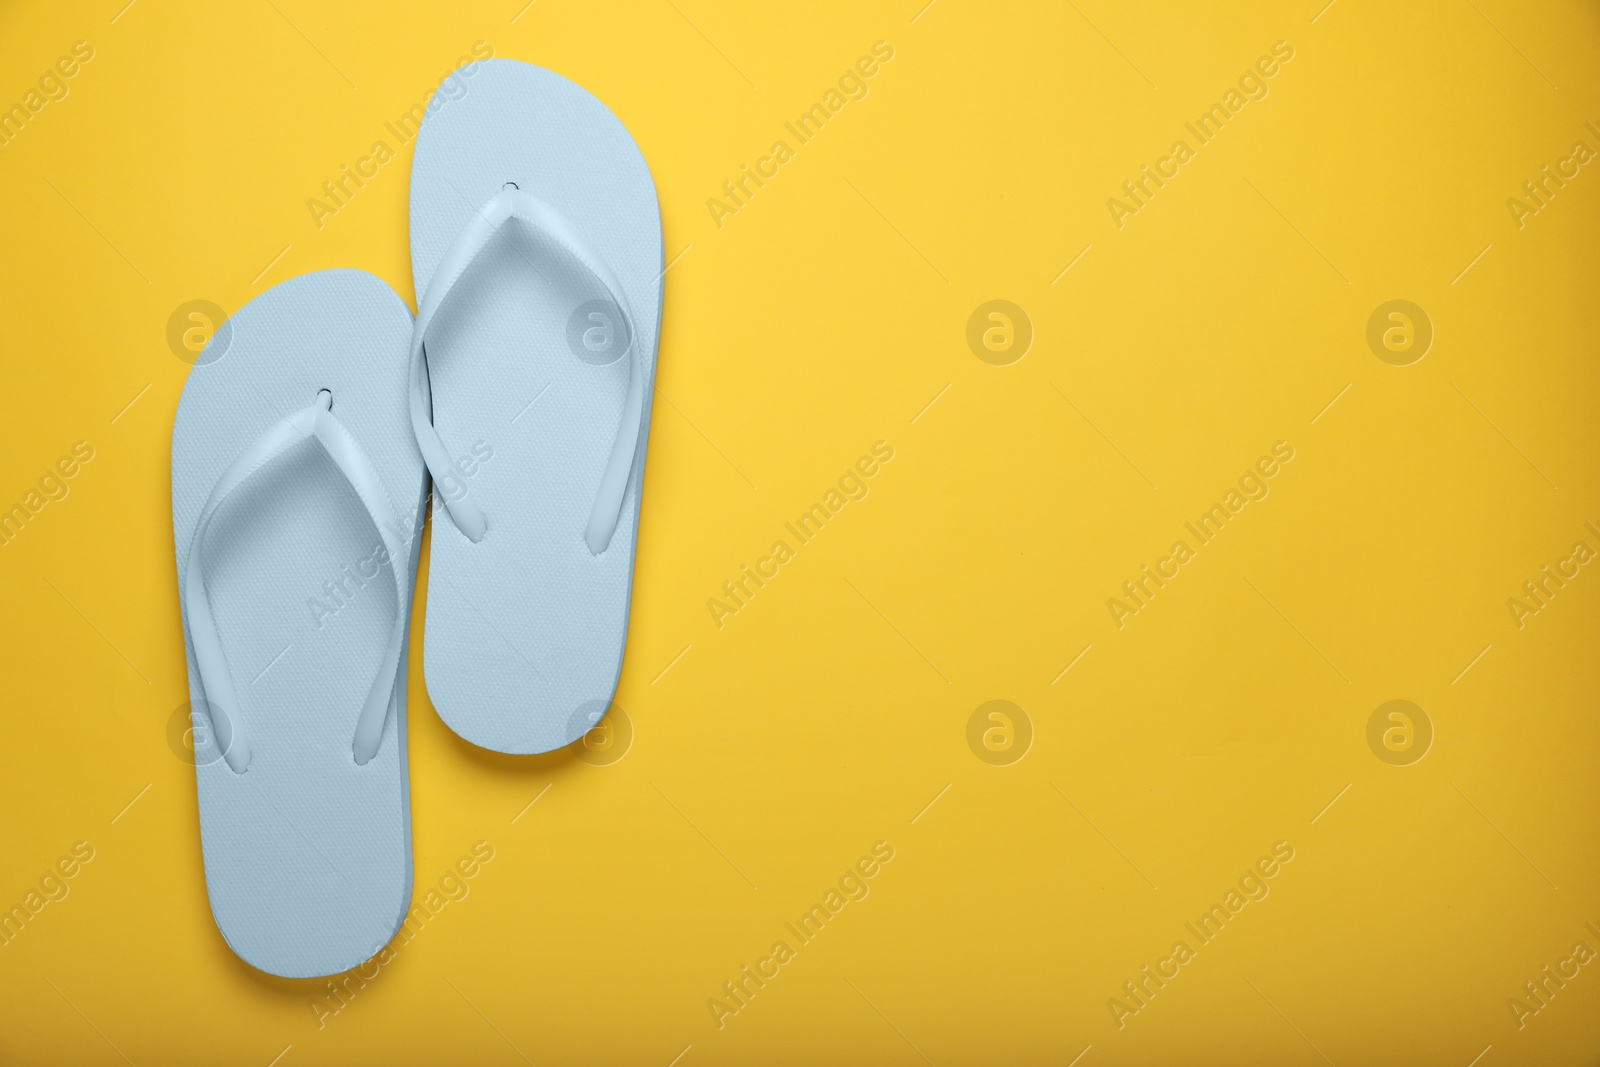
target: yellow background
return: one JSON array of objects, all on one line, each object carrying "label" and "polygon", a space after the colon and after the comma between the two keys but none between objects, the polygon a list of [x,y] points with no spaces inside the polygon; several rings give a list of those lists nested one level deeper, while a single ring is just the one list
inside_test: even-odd
[{"label": "yellow background", "polygon": [[[1520,1030],[1506,1003],[1600,924],[1595,650],[1600,584],[1590,565],[1519,631],[1505,602],[1600,523],[1593,317],[1600,180],[1593,163],[1519,230],[1505,202],[1600,123],[1600,16],[1590,4],[1489,0],[1181,5],[932,3],[767,5],[704,0],[373,4],[98,2],[0,8],[0,104],[15,102],[79,39],[96,55],[0,155],[0,304],[6,331],[0,502],[9,507],[78,439],[96,458],[0,554],[6,728],[0,746],[0,903],[9,908],[80,839],[96,856],[0,956],[0,1061],[23,1063],[873,1063],[1594,1064],[1600,1056],[1600,965],[1590,964]],[[334,1017],[311,1010],[322,983],[268,978],[229,954],[204,899],[192,770],[168,744],[171,715],[187,700],[169,517],[168,440],[187,366],[165,341],[172,310],[197,298],[232,309],[296,273],[342,265],[376,272],[412,302],[406,218],[410,146],[319,230],[305,204],[479,42],[582,83],[622,117],[650,163],[663,211],[669,272],[631,630],[618,698],[635,731],[620,763],[488,755],[451,736],[425,699],[419,624],[411,650],[411,779],[418,896],[481,839],[496,858]],[[1105,604],[1279,439],[1297,450],[1272,487],[1120,631]],[[747,607],[717,629],[705,604],[880,439],[896,457]],[[870,887],[720,1030],[707,1004],[879,840],[896,850]],[[705,204],[880,39],[895,57],[754,199],[719,228]],[[1295,58],[1120,231],[1105,204],[1281,39]],[[1107,1004],[1280,839],[1296,858],[1121,1030]],[[1367,316],[1396,297],[1425,308],[1436,338],[1420,363],[1394,368],[1367,349]],[[1019,363],[986,365],[965,344],[968,315],[996,297],[1024,307],[1036,337]],[[1367,747],[1367,717],[1391,698],[1421,705],[1436,734],[1420,763],[1391,767]],[[1019,763],[989,766],[966,743],[969,716],[995,698],[1024,708],[1035,737]]]}]

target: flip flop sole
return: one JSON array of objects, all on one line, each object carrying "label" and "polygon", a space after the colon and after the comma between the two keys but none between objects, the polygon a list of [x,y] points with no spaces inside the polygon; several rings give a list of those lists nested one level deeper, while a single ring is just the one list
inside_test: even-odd
[{"label": "flip flop sole", "polygon": [[[207,593],[251,745],[251,763],[243,775],[230,770],[213,740],[192,644],[186,639],[202,847],[208,896],[217,926],[236,955],[262,971],[286,977],[329,976],[375,954],[396,933],[410,898],[412,876],[403,659],[377,756],[361,767],[352,758],[352,733],[391,633],[397,594],[369,515],[327,455],[310,440],[262,469],[225,501],[212,522],[203,560]],[[357,270],[328,270],[285,281],[238,309],[198,361],[180,397],[172,438],[172,507],[180,592],[195,526],[212,487],[235,458],[267,428],[331,390],[333,412],[366,451],[383,482],[409,555],[398,561],[408,599],[413,586],[426,479],[407,415],[406,353],[412,324],[409,310],[383,281]]]},{"label": "flip flop sole", "polygon": [[[450,490],[475,494],[489,521],[488,535],[474,545],[439,508],[432,529],[423,668],[432,702],[452,730],[475,745],[512,754],[550,751],[581,737],[609,705],[618,682],[627,628],[645,449],[641,443],[617,528],[607,550],[595,557],[584,544],[584,530],[622,415],[631,364],[617,344],[598,356],[586,345],[587,309],[604,294],[591,276],[539,260],[516,241],[496,239],[469,269],[432,323],[427,346],[434,424],[463,475]],[[632,306],[646,375],[645,437],[660,321],[663,259],[659,206],[648,167],[624,125],[588,91],[549,71],[514,60],[481,61],[458,98],[445,100],[422,123],[413,164],[410,207],[414,283],[420,299],[445,253],[472,215],[510,183],[556,208],[611,267]]]}]

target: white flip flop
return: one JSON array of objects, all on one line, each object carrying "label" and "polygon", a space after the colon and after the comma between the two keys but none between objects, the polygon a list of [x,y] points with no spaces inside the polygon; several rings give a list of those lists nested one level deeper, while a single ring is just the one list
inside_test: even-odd
[{"label": "white flip flop", "polygon": [[610,705],[619,677],[627,627],[662,295],[663,255],[659,209],[649,169],[624,125],[588,91],[547,70],[509,59],[480,62],[469,92],[426,115],[417,140],[410,195],[411,243],[418,312],[411,348],[412,427],[443,507],[432,529],[423,665],[430,698],[449,727],[475,745],[507,753],[540,753],[568,744],[589,730]]},{"label": "white flip flop", "polygon": [[328,270],[285,281],[238,309],[202,352],[182,392],[171,440],[173,526],[188,669],[204,870],[213,916],[228,945],[248,964],[277,976],[304,977],[336,974],[372,956],[395,935],[410,900],[412,873],[405,719],[405,652],[425,490],[424,469],[409,428],[405,358],[412,322],[406,306],[381,280],[358,270]]}]

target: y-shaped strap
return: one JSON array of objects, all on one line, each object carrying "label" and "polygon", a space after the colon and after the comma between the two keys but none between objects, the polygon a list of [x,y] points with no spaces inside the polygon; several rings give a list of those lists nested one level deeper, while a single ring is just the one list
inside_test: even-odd
[{"label": "y-shaped strap", "polygon": [[400,571],[409,557],[399,541],[394,510],[378,472],[346,427],[331,414],[331,395],[324,390],[313,404],[274,425],[248,446],[216,483],[197,522],[186,567],[185,602],[188,628],[216,740],[230,769],[244,774],[251,760],[249,733],[240,714],[237,694],[205,591],[202,563],[204,543],[210,524],[222,502],[260,469],[310,437],[319,443],[357,494],[381,537],[396,586],[396,613],[383,658],[355,726],[352,748],[355,763],[365,765],[378,751],[396,677],[409,605]]},{"label": "y-shaped strap", "polygon": [[[591,249],[571,224],[544,202],[509,185],[470,218],[436,269],[417,314],[412,342],[410,397],[413,429],[421,453],[436,483],[445,483],[454,476],[454,465],[433,424],[425,341],[429,326],[450,291],[507,220],[516,220],[554,242],[602,284],[623,317],[631,359],[630,378],[620,425],[588,521],[584,539],[593,556],[605,551],[620,519],[626,487],[638,449],[643,424],[645,372],[637,329],[623,287],[601,257]],[[487,517],[469,493],[445,504],[451,519],[474,544],[482,540],[487,530]]]}]

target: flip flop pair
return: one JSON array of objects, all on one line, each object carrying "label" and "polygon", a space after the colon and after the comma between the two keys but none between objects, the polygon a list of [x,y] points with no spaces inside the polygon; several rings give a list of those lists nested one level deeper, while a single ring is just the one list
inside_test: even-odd
[{"label": "flip flop pair", "polygon": [[435,504],[422,658],[429,696],[447,725],[469,742],[507,754],[551,751],[582,737],[609,707],[619,676],[627,624],[662,292],[660,213],[647,165],[621,122],[589,92],[545,69],[497,58],[476,63],[468,93],[429,110],[417,139],[409,210],[417,316],[378,278],[357,270],[323,270],[276,285],[238,310],[201,353],[181,395],[172,438],[173,527],[188,670],[204,870],[214,919],[233,952],[258,969],[290,978],[336,974],[373,956],[395,935],[409,906],[412,878],[406,736],[406,653],[421,532],[431,484]]}]

